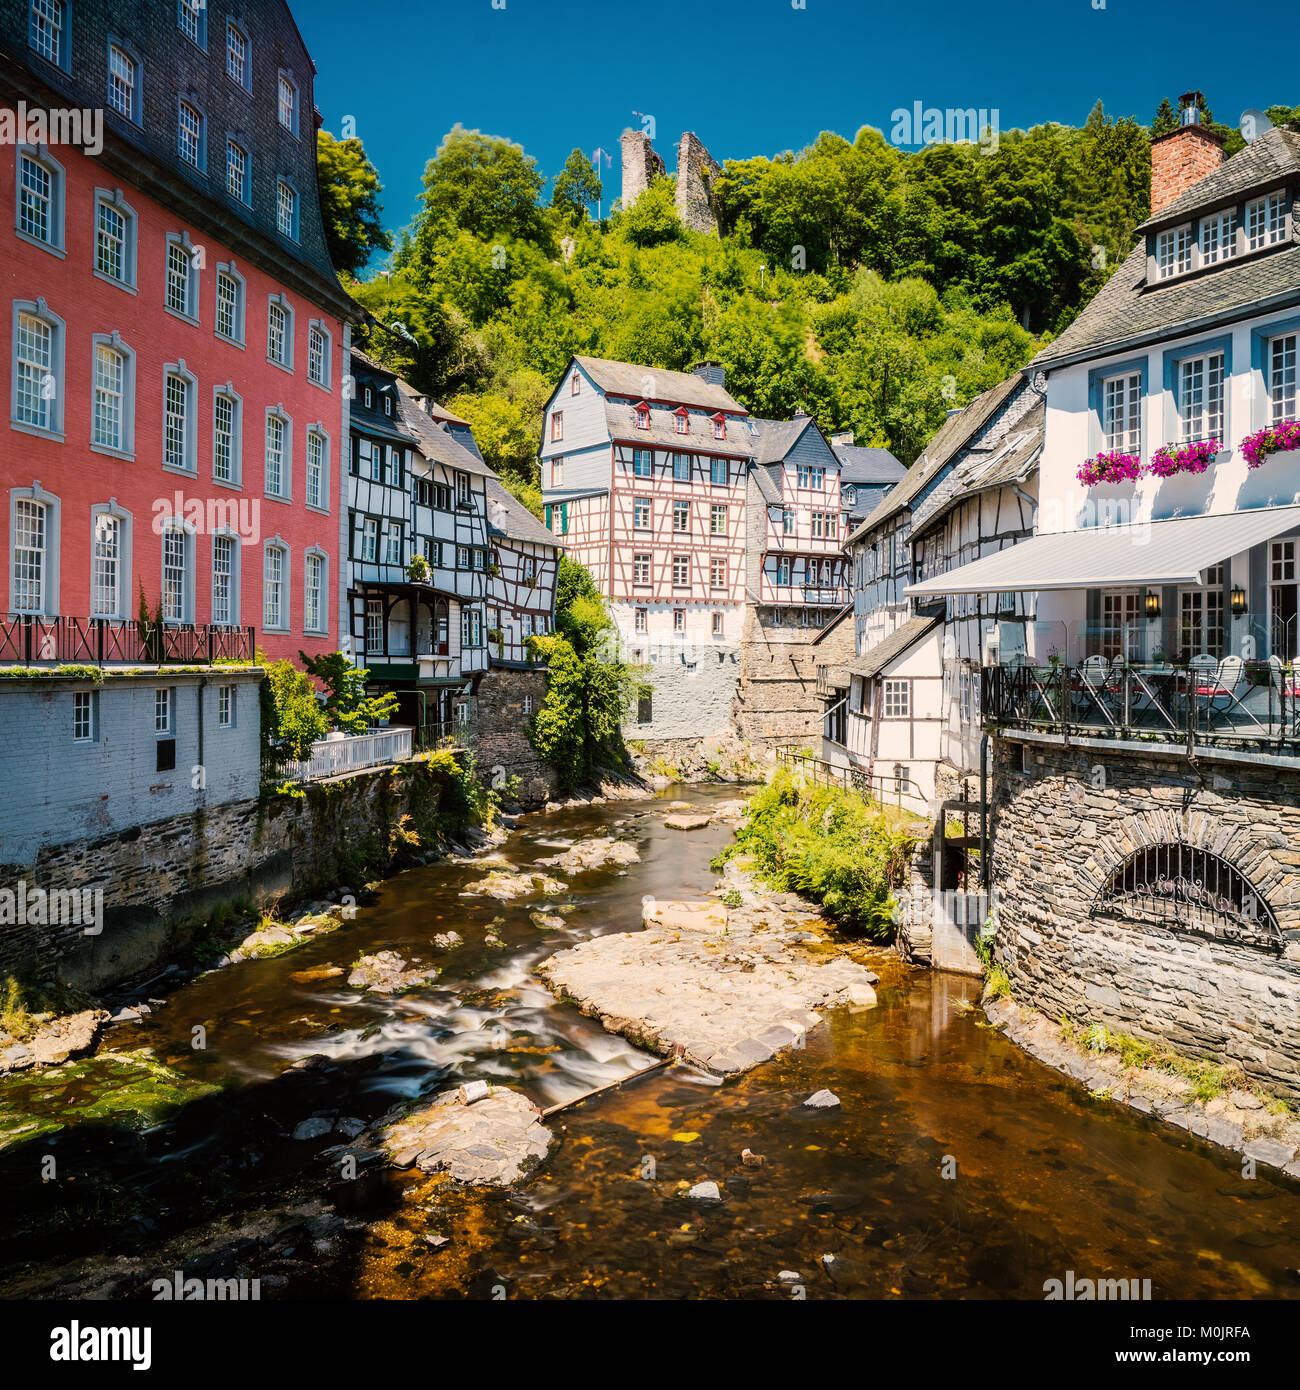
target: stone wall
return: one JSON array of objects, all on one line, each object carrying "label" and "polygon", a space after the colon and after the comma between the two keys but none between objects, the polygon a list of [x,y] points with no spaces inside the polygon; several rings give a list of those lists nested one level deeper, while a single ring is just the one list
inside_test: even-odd
[{"label": "stone wall", "polygon": [[733,725],[741,738],[755,745],[795,743],[820,749],[824,703],[817,693],[817,666],[842,666],[854,657],[852,622],[845,620],[823,636],[821,629],[774,626],[764,621],[759,610],[751,606],[747,614],[741,651],[742,659],[732,716]]},{"label": "stone wall", "polygon": [[637,683],[650,689],[651,721],[641,723],[637,704],[630,710],[622,728],[626,740],[666,740],[697,739],[722,735],[730,731],[732,707],[742,662],[742,651],[733,645],[684,642],[680,644],[659,643],[652,648],[652,660],[634,669]]},{"label": "stone wall", "polygon": [[519,776],[521,783],[520,800],[526,807],[544,805],[555,794],[556,780],[553,770],[539,759],[527,736],[528,719],[539,709],[547,691],[547,673],[543,670],[525,670],[494,667],[481,677],[475,693],[468,733],[468,740],[480,777],[490,778],[498,768],[504,776]]},{"label": "stone wall", "polygon": [[30,861],[0,865],[0,887],[12,890],[19,881],[49,890],[102,890],[104,912],[99,934],[87,934],[81,924],[49,925],[0,921],[0,972],[52,971],[68,983],[99,988],[161,967],[187,945],[195,930],[219,904],[247,901],[259,906],[343,886],[360,890],[358,875],[385,858],[391,826],[406,814],[425,843],[432,843],[447,783],[428,763],[416,762],[308,786],[303,796],[245,800],[172,817],[105,836],[42,848]]},{"label": "stone wall", "polygon": [[[1128,747],[1110,750],[1000,737],[995,740],[993,791],[993,868],[998,920],[996,957],[1009,975],[1013,997],[1050,1017],[1102,1023],[1135,1036],[1166,1043],[1181,1052],[1237,1065],[1265,1088],[1296,1099],[1300,1092],[1300,771],[1244,755],[1233,761],[1202,750],[1195,766],[1182,756]],[[1237,869],[1275,916],[1283,938],[1277,949],[1231,940],[1197,927],[1190,907],[1178,908],[1178,926],[1169,927],[1129,906],[1099,907],[1096,897],[1112,871],[1137,849],[1172,840],[1211,851]]]},{"label": "stone wall", "polygon": [[641,131],[625,129],[620,138],[622,171],[621,205],[624,211],[629,210],[654,179],[665,176],[665,163],[653,148],[649,136]]},{"label": "stone wall", "polygon": [[700,233],[718,234],[718,220],[711,193],[712,182],[721,172],[721,168],[698,138],[692,131],[682,135],[679,145],[676,179],[675,202],[676,209],[683,223],[689,229]]}]

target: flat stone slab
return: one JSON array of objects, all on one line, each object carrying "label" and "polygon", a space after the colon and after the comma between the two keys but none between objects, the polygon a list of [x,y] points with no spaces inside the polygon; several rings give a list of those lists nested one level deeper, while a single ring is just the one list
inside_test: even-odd
[{"label": "flat stone slab", "polygon": [[690,831],[705,828],[711,824],[712,818],[706,814],[690,814],[680,813],[667,816],[664,821],[665,827],[682,831]]},{"label": "flat stone slab", "polygon": [[606,837],[592,837],[578,842],[561,854],[537,861],[538,866],[552,867],[569,874],[592,871],[611,865],[625,865],[640,862],[640,854],[634,845],[629,842]]},{"label": "flat stone slab", "polygon": [[100,1027],[109,1020],[108,1010],[89,1009],[59,1018],[42,1028],[28,1044],[31,1061],[38,1065],[55,1065],[86,1053],[93,1047]]},{"label": "flat stone slab", "polygon": [[446,1171],[455,1181],[504,1187],[530,1174],[546,1156],[553,1135],[542,1123],[542,1112],[521,1093],[505,1088],[491,1088],[485,1097],[468,1101],[464,1097],[480,1095],[479,1085],[470,1085],[438,1094],[431,1105],[382,1130],[378,1140],[396,1168],[416,1167],[425,1172]]},{"label": "flat stone slab", "polygon": [[748,1070],[795,1043],[822,1020],[816,1009],[874,1000],[872,972],[843,955],[814,954],[799,943],[805,926],[819,919],[810,911],[792,922],[785,912],[765,912],[760,908],[728,911],[719,901],[649,901],[644,912],[644,931],[601,936],[556,954],[536,967],[551,989],[600,1021],[602,1026],[661,1056],[681,1051],[692,1063],[724,1075]]},{"label": "flat stone slab", "polygon": [[494,871],[481,880],[461,892],[460,897],[487,896],[503,901],[541,896],[556,896],[567,892],[566,885],[560,881],[539,873],[523,872],[516,874],[503,871]]}]

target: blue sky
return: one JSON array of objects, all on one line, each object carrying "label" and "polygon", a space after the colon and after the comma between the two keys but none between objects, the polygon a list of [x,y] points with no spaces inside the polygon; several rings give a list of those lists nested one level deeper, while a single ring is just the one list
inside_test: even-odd
[{"label": "blue sky", "polygon": [[693,128],[718,160],[801,148],[826,129],[851,137],[866,123],[890,132],[893,109],[924,106],[997,109],[1000,130],[1054,120],[1079,125],[1099,97],[1109,113],[1149,120],[1161,96],[1197,87],[1205,92],[1216,119],[1235,124],[1245,107],[1300,101],[1291,63],[1272,63],[1300,40],[1300,13],[1289,0],[1252,13],[1215,0],[1103,0],[971,0],[806,0],[803,10],[784,0],[506,0],[502,10],[483,0],[289,0],[319,70],[315,95],[327,128],[338,135],[343,115],[351,115],[384,184],[385,222],[401,227],[415,210],[423,166],[454,122],[519,141],[550,177],[558,172],[571,148],[607,149],[614,160],[603,172],[606,204],[619,193],[618,137],[640,111],[656,118],[656,146],[672,171],[680,133]]}]

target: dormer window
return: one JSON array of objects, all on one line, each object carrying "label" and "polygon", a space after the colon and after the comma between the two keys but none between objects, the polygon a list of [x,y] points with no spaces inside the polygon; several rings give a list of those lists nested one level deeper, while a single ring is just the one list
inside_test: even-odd
[{"label": "dormer window", "polygon": [[689,433],[689,414],[685,407],[681,407],[675,412],[674,419],[674,423],[675,433],[683,435]]},{"label": "dormer window", "polygon": [[1216,264],[1236,256],[1237,214],[1234,208],[1221,213],[1203,218],[1200,227],[1200,241],[1201,261],[1203,265]]},{"label": "dormer window", "polygon": [[384,400],[384,408],[386,416],[391,416],[393,403],[391,396],[385,393]]},{"label": "dormer window", "polygon": [[367,383],[364,389],[364,404],[366,409],[372,408],[373,402],[373,395],[371,386]]},{"label": "dormer window", "polygon": [[720,413],[712,417],[713,431],[713,438],[716,440],[726,440],[726,417]]},{"label": "dormer window", "polygon": [[1192,268],[1192,244],[1191,225],[1187,224],[1158,233],[1156,239],[1156,262],[1158,279],[1164,279],[1187,273]]},{"label": "dormer window", "polygon": [[1246,203],[1244,221],[1247,247],[1251,252],[1282,242],[1285,232],[1286,219],[1284,194],[1279,191]]},{"label": "dormer window", "polygon": [[650,408],[647,403],[643,402],[637,404],[635,408],[636,424],[636,428],[646,430],[650,429]]}]

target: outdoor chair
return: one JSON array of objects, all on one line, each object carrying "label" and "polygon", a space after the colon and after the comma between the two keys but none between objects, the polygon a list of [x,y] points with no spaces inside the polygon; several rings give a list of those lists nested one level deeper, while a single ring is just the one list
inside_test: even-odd
[{"label": "outdoor chair", "polygon": [[1244,661],[1240,656],[1232,655],[1222,659],[1211,676],[1203,679],[1198,676],[1194,687],[1198,698],[1216,713],[1226,713],[1239,703],[1241,697],[1249,687]]}]

